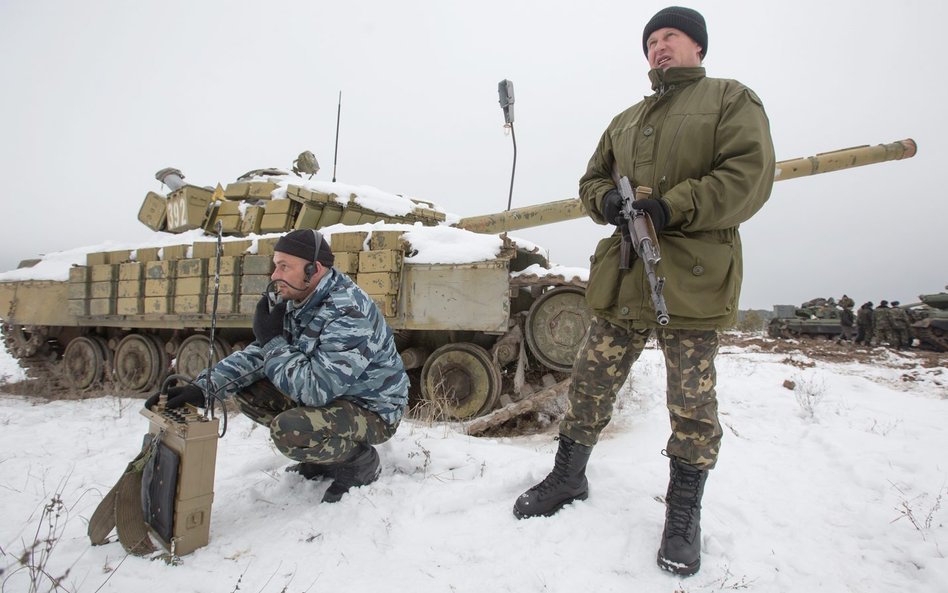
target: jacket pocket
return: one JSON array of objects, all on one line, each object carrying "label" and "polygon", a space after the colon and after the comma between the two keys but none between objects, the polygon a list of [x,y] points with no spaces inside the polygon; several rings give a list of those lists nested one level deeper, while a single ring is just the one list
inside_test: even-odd
[{"label": "jacket pocket", "polygon": [[694,238],[670,235],[663,235],[661,241],[663,258],[658,273],[666,277],[664,295],[669,312],[673,317],[696,319],[708,319],[730,314],[736,307],[742,275],[739,249],[735,243],[716,241],[710,238]]},{"label": "jacket pocket", "polygon": [[589,279],[586,292],[586,300],[591,309],[608,309],[615,305],[618,291],[619,273],[619,250],[620,242],[618,237],[612,236],[600,240],[592,258]]}]

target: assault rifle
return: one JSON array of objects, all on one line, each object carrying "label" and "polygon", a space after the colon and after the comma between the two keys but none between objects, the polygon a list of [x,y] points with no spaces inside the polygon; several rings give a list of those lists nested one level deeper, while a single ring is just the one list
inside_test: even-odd
[{"label": "assault rifle", "polygon": [[662,294],[665,278],[657,276],[655,267],[661,259],[660,249],[653,224],[647,213],[633,206],[634,200],[648,197],[652,190],[644,186],[637,186],[634,193],[628,177],[623,176],[617,180],[617,187],[623,201],[622,212],[625,223],[619,226],[622,236],[620,251],[620,269],[631,269],[635,254],[641,259],[644,265],[650,288],[650,295],[656,314],[657,323],[663,326],[669,324],[669,314]]}]

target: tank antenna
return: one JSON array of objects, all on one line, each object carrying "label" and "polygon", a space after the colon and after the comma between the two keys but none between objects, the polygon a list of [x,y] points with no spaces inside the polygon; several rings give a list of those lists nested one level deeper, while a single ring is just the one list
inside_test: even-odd
[{"label": "tank antenna", "polygon": [[513,162],[507,208],[508,212],[511,209],[517,153],[517,148],[514,127],[514,111],[513,107],[514,101],[514,93],[512,80],[504,79],[498,85],[499,103],[504,113],[505,123],[504,127],[509,129],[513,144]]},{"label": "tank antenna", "polygon": [[340,89],[339,94],[337,109],[337,120],[335,140],[335,144],[333,166],[333,171],[332,182],[336,182],[336,167],[338,152],[339,129],[340,125],[341,111],[341,91]]}]

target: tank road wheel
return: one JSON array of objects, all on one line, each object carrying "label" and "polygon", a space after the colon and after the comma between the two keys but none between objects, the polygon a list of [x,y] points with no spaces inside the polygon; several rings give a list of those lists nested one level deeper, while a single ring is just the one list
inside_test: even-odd
[{"label": "tank road wheel", "polygon": [[115,352],[115,379],[120,388],[126,391],[137,392],[143,392],[157,388],[167,366],[167,359],[157,339],[150,336],[138,334],[129,334],[120,341]]},{"label": "tank road wheel", "polygon": [[464,342],[444,345],[433,352],[426,361],[421,371],[421,388],[423,396],[438,407],[445,416],[460,420],[474,417],[486,413],[496,406],[501,391],[501,379],[499,371],[488,352],[483,348],[474,344]]},{"label": "tank road wheel", "polygon": [[[193,379],[208,367],[209,338],[205,335],[195,334],[182,341],[175,354],[175,372]],[[230,353],[230,345],[219,338],[215,338],[214,359],[215,364]]]},{"label": "tank road wheel", "polygon": [[564,286],[547,291],[534,302],[527,316],[525,331],[526,340],[531,352],[542,364],[551,369],[559,371],[570,371],[576,355],[585,339],[592,316],[586,304],[583,288]]},{"label": "tank road wheel", "polygon": [[3,326],[3,333],[8,351],[16,358],[28,358],[36,355],[47,342],[48,336],[48,329],[44,326],[5,324]]},{"label": "tank road wheel", "polygon": [[72,388],[80,391],[88,389],[94,385],[101,383],[106,374],[111,354],[102,338],[82,336],[71,340],[64,351],[62,365],[64,378],[67,385]]}]

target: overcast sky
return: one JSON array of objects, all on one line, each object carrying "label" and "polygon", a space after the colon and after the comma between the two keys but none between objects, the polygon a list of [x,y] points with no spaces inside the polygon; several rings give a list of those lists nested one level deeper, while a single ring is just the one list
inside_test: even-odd
[{"label": "overcast sky", "polygon": [[[4,209],[0,248],[0,270],[13,269],[21,258],[111,240],[133,240],[149,232],[136,218],[145,193],[162,190],[153,173],[164,166],[178,167],[194,185],[225,184],[254,167],[288,167],[301,150],[313,150],[323,167],[317,178],[331,180],[338,93],[343,93],[336,179],[430,200],[461,217],[506,209],[513,151],[498,102],[497,83],[504,78],[514,81],[518,155],[513,203],[522,206],[575,197],[585,165],[609,119],[650,92],[641,44],[642,26],[665,2],[595,1],[273,1],[91,1],[0,0],[0,130],[0,184]],[[745,266],[742,308],[760,308],[847,293],[857,301],[915,300],[919,293],[941,291],[948,282],[948,208],[941,175],[948,167],[944,33],[948,3],[939,0],[754,2],[717,0],[690,2],[709,22],[708,75],[741,80],[760,95],[770,118],[778,160],[848,147],[915,138],[920,152],[912,159],[777,184],[764,210],[742,226]],[[586,219],[515,233],[547,247],[555,263],[586,267],[595,243],[611,231]]]}]

